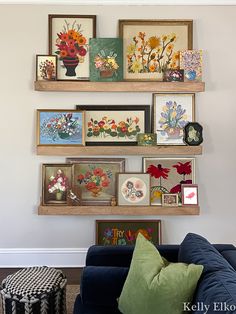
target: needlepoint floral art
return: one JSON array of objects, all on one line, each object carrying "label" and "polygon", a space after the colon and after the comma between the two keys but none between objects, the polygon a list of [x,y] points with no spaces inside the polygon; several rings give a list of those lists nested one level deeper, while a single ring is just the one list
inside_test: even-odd
[{"label": "needlepoint floral art", "polygon": [[37,110],[38,130],[38,145],[84,145],[84,112],[80,111],[70,111],[56,110],[52,111],[48,110]]},{"label": "needlepoint floral art", "polygon": [[57,56],[43,55],[36,55],[36,80],[47,80],[45,81],[52,80],[56,80],[57,72]]},{"label": "needlepoint floral art", "polygon": [[114,246],[119,245],[134,245],[137,237],[140,232],[146,239],[157,245],[161,244],[161,220],[96,220],[96,245],[110,245]]},{"label": "needlepoint floral art", "polygon": [[118,38],[91,38],[90,41],[90,81],[121,81],[123,78],[123,70],[122,47],[122,39]]},{"label": "needlepoint floral art", "polygon": [[151,186],[150,190],[151,194],[151,205],[161,205],[162,201],[162,194],[171,193],[176,194],[177,192],[179,198],[179,202],[181,205],[181,184],[191,184],[195,183],[195,158],[178,158],[180,159],[172,158],[152,158],[144,157],[143,160],[143,171],[151,175]]},{"label": "needlepoint floral art", "polygon": [[155,20],[120,20],[120,37],[123,37],[124,49],[123,48],[124,68],[124,79],[157,80],[162,80],[164,71],[168,69],[179,69],[179,50],[187,49],[192,46],[192,21]]},{"label": "needlepoint floral art", "polygon": [[186,50],[180,52],[180,66],[184,71],[184,77],[185,81],[201,81],[202,79],[202,50]]},{"label": "needlepoint floral art", "polygon": [[185,145],[183,138],[184,136],[184,127],[190,122],[194,121],[195,117],[195,109],[194,94],[165,94],[157,93],[159,94],[153,94],[154,105],[153,103],[154,110],[154,114],[153,118],[154,122],[154,131],[157,135],[157,145]]},{"label": "needlepoint floral art", "polygon": [[95,37],[95,22],[96,18],[95,16],[57,15],[49,15],[49,32],[50,48],[49,46],[50,53],[58,55],[59,60],[58,79],[71,80],[88,80],[89,76],[89,38]]}]

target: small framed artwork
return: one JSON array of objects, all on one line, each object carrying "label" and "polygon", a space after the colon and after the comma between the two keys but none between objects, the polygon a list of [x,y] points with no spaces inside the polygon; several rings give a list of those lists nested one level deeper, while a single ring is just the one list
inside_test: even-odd
[{"label": "small framed artwork", "polygon": [[149,206],[150,204],[150,176],[149,174],[141,173],[119,173],[118,176],[117,196],[117,200],[118,206]]},{"label": "small framed artwork", "polygon": [[180,68],[184,70],[184,80],[187,81],[201,81],[202,79],[202,50],[183,50],[185,51],[180,51]]},{"label": "small framed artwork", "polygon": [[162,194],[170,193],[173,194],[178,194],[179,204],[181,204],[181,184],[191,184],[195,183],[195,158],[173,158],[143,157],[143,172],[150,174],[151,178],[151,185],[150,189],[151,201],[151,205],[162,205]]},{"label": "small framed artwork", "polygon": [[103,146],[108,145],[112,146],[117,145],[124,145],[128,146],[133,145],[137,145],[137,135],[140,133],[150,133],[150,106],[146,105],[111,105],[113,106],[105,105],[77,105],[76,110],[86,110],[85,133],[85,137],[86,145],[99,145]]},{"label": "small framed artwork", "polygon": [[65,162],[74,164],[74,184],[73,184],[75,193],[77,193],[80,199],[81,205],[111,205],[112,198],[116,197],[117,177],[117,173],[125,171],[125,158],[67,158]]},{"label": "small framed artwork", "polygon": [[163,193],[162,196],[162,206],[178,206],[179,201],[178,200],[178,194],[170,193]]},{"label": "small framed artwork", "polygon": [[49,54],[57,54],[59,59],[58,66],[58,80],[89,80],[89,39],[95,37],[96,37],[96,15],[49,15]]},{"label": "small framed artwork", "polygon": [[163,81],[170,82],[183,82],[184,80],[184,70],[176,69],[168,69],[164,72]]},{"label": "small framed artwork", "polygon": [[184,128],[187,123],[195,121],[195,94],[190,93],[186,94],[182,93],[154,93],[153,96],[153,130],[157,135],[157,145],[185,145],[183,140]]},{"label": "small framed artwork", "polygon": [[137,137],[139,147],[140,146],[155,146],[156,144],[156,134],[152,133],[139,133]]},{"label": "small framed artwork", "polygon": [[198,185],[194,184],[182,184],[181,189],[182,187],[182,205],[185,206],[195,205],[196,207],[198,204]]},{"label": "small framed artwork", "polygon": [[119,37],[123,38],[124,80],[162,80],[163,76],[163,72],[167,69],[174,69],[179,67],[179,51],[181,50],[192,49],[192,30],[193,20],[119,20]]},{"label": "small framed artwork", "polygon": [[90,81],[123,81],[123,43],[122,39],[118,38],[93,38],[89,40],[90,50]]},{"label": "small framed artwork", "polygon": [[140,232],[146,239],[147,239],[156,245],[160,245],[162,243],[161,234],[161,220],[96,220],[96,245],[109,245],[113,246],[120,245],[134,245],[137,237]]},{"label": "small framed artwork", "polygon": [[200,145],[203,141],[203,128],[199,123],[195,122],[189,122],[184,128],[184,137],[183,139],[186,144],[191,146],[195,146]]},{"label": "small framed artwork", "polygon": [[83,146],[85,142],[84,129],[84,124],[85,118],[84,111],[70,110],[37,110],[37,145],[44,145],[71,146]]},{"label": "small framed artwork", "polygon": [[49,81],[52,80],[56,80],[57,78],[57,56],[53,55],[36,55],[36,81],[43,80]]},{"label": "small framed artwork", "polygon": [[73,178],[73,174],[72,165],[68,164],[43,164],[42,167],[42,205],[63,205],[67,204],[67,196],[72,187]]}]

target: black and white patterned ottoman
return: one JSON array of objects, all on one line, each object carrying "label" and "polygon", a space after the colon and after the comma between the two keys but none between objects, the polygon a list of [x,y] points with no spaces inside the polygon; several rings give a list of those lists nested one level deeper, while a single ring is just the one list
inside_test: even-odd
[{"label": "black and white patterned ottoman", "polygon": [[30,267],[18,271],[14,274],[10,275],[5,279],[4,279],[0,288],[4,314],[22,314],[20,313],[29,314],[66,314],[66,286],[67,280],[61,271],[48,267]]}]

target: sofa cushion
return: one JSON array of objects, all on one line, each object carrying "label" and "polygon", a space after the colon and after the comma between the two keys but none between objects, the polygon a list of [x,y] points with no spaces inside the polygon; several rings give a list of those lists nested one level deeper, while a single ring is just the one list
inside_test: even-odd
[{"label": "sofa cushion", "polygon": [[180,246],[179,255],[179,262],[200,264],[204,266],[204,270],[198,285],[193,302],[192,309],[196,309],[191,312],[201,314],[205,313],[209,314],[222,313],[227,314],[236,312],[236,272],[233,268],[227,261],[206,239],[201,236],[192,233],[187,235]]},{"label": "sofa cushion", "polygon": [[139,234],[137,239],[129,272],[124,285],[119,301],[118,309],[124,314],[161,314],[165,313],[178,314],[183,314],[183,302],[191,302],[193,294],[196,288],[197,282],[201,275],[203,267],[199,265],[187,265],[183,263],[166,263],[162,258],[155,246],[140,234]]}]

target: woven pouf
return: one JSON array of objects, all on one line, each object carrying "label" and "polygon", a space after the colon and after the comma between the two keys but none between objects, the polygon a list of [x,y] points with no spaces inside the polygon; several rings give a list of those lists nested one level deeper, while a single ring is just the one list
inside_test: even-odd
[{"label": "woven pouf", "polygon": [[3,314],[19,314],[23,313],[28,314],[66,314],[66,286],[67,280],[61,271],[48,267],[30,267],[21,270],[9,276],[3,280],[1,288],[1,295],[3,307]]}]

